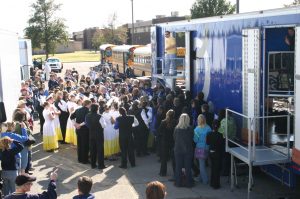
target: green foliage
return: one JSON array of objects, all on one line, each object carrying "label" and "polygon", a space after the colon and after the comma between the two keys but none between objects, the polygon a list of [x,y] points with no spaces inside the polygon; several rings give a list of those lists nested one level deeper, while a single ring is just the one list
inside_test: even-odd
[{"label": "green foliage", "polygon": [[300,5],[300,0],[295,0],[290,4],[283,5],[286,7],[290,7]]},{"label": "green foliage", "polygon": [[28,26],[25,30],[25,34],[28,38],[32,40],[32,48],[43,48],[46,53],[46,57],[48,58],[49,53],[55,54],[56,44],[65,44],[68,40],[68,34],[66,30],[66,26],[63,19],[55,17],[55,12],[59,10],[62,4],[55,4],[53,0],[38,0],[31,5],[32,13],[28,22]]},{"label": "green foliage", "polygon": [[98,31],[93,35],[92,42],[93,47],[95,50],[98,49],[101,44],[108,43],[114,44],[118,45],[125,44],[127,39],[127,30],[126,28],[121,26],[121,27],[116,28],[115,26],[117,18],[117,16],[115,12],[110,18],[107,25],[103,27],[100,31]]},{"label": "green foliage", "polygon": [[116,28],[115,25],[117,21],[118,17],[117,17],[116,13],[114,13],[109,17],[108,24],[103,30],[104,35],[107,41],[106,43],[110,43],[118,45],[124,44],[126,42],[127,36],[127,29],[123,27],[120,27]]},{"label": "green foliage", "polygon": [[236,8],[235,5],[231,5],[231,3],[226,1],[227,0],[196,0],[191,9],[191,15],[192,19],[197,18],[201,18],[206,17],[223,15],[230,14],[234,13]]},{"label": "green foliage", "polygon": [[92,46],[95,50],[95,52],[98,50],[100,45],[104,43],[107,43],[104,35],[102,31],[100,31],[102,30],[98,31],[95,33],[94,34],[91,43],[92,41]]}]

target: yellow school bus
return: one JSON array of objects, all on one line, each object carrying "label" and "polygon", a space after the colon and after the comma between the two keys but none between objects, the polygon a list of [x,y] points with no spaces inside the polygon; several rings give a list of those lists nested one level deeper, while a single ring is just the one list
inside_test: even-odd
[{"label": "yellow school bus", "polygon": [[135,49],[134,54],[134,62],[132,67],[135,76],[151,76],[152,69],[151,64],[151,46],[149,45]]},{"label": "yellow school bus", "polygon": [[134,55],[134,50],[140,46],[137,45],[119,45],[121,46],[116,46],[113,48],[112,49],[112,63],[114,67],[116,67],[119,72],[120,73],[124,74],[126,70],[126,67],[132,67],[133,63]]},{"label": "yellow school bus", "polygon": [[116,46],[112,44],[104,44],[102,45],[101,45],[99,49],[100,49],[100,60],[102,64],[107,63],[112,63],[112,48],[113,48]]}]

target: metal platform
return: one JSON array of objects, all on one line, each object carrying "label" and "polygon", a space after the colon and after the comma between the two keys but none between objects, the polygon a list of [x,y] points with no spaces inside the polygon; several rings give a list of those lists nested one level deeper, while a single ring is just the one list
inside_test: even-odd
[{"label": "metal platform", "polygon": [[[291,161],[290,150],[290,142],[288,141],[285,148],[286,150],[282,149],[282,147],[269,147],[267,142],[265,144],[265,131],[261,130],[268,120],[276,118],[279,119],[284,118],[287,123],[287,141],[290,140],[290,115],[274,116],[254,117],[250,117],[234,111],[226,109],[226,127],[225,131],[226,139],[226,150],[231,156],[231,188],[233,191],[234,185],[234,181],[236,186],[237,184],[236,169],[235,158],[240,160],[248,165],[249,170],[248,193],[248,198],[250,198],[250,193],[254,183],[252,172],[253,166],[274,165],[278,165],[292,162]],[[235,128],[234,136],[231,131],[228,135],[229,126],[231,130]],[[241,138],[234,137],[240,134]],[[239,121],[239,123],[235,122]]]},{"label": "metal platform", "polygon": [[[287,155],[275,150],[274,149],[263,146],[257,146],[254,152],[255,156],[252,161],[252,165],[255,166],[267,165],[272,164],[277,164],[286,163],[290,162],[290,157],[289,159]],[[248,157],[248,150],[242,147],[233,147],[228,149],[228,151],[230,154],[246,163],[250,163],[250,159]]]}]

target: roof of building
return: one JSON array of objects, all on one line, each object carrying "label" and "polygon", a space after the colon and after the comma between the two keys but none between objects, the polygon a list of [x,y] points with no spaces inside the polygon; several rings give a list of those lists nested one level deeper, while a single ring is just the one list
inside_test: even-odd
[{"label": "roof of building", "polygon": [[111,47],[115,47],[115,45],[113,44],[102,44],[104,45],[100,45],[99,49],[102,50],[106,50],[106,48]]}]

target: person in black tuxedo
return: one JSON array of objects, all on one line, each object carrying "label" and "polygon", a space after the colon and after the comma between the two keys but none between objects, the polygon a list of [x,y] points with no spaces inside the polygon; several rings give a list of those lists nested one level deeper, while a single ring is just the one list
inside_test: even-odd
[{"label": "person in black tuxedo", "polygon": [[74,125],[76,129],[77,139],[77,146],[78,162],[85,164],[86,164],[90,161],[88,161],[89,147],[89,130],[87,126],[85,124],[85,120],[86,116],[89,112],[89,109],[91,105],[91,101],[89,100],[85,100],[83,103],[83,107],[80,108],[75,111],[70,117],[72,120],[75,119],[75,123]]},{"label": "person in black tuxedo", "polygon": [[55,106],[61,113],[59,116],[59,120],[62,134],[63,138],[64,139],[60,142],[64,144],[65,144],[65,140],[66,132],[67,123],[69,116],[69,114],[67,104],[65,100],[63,98],[63,93],[62,91],[58,91],[56,95],[56,99],[54,104]]},{"label": "person in black tuxedo", "polygon": [[106,167],[104,164],[104,139],[103,128],[105,128],[106,124],[104,118],[99,114],[98,113],[99,105],[97,104],[92,104],[90,110],[90,111],[86,116],[85,122],[89,129],[89,136],[90,152],[91,164],[91,168],[96,168],[96,160],[98,163],[98,169],[105,169]]},{"label": "person in black tuxedo", "polygon": [[121,152],[121,159],[122,157],[120,168],[126,169],[127,167],[127,156],[128,154],[129,161],[132,167],[135,167],[134,143],[133,138],[133,127],[137,126],[140,124],[139,123],[135,117],[127,114],[126,110],[122,107],[119,110],[120,116],[115,121],[112,119],[113,124],[114,122],[114,127],[115,129],[119,129],[119,141]]}]

